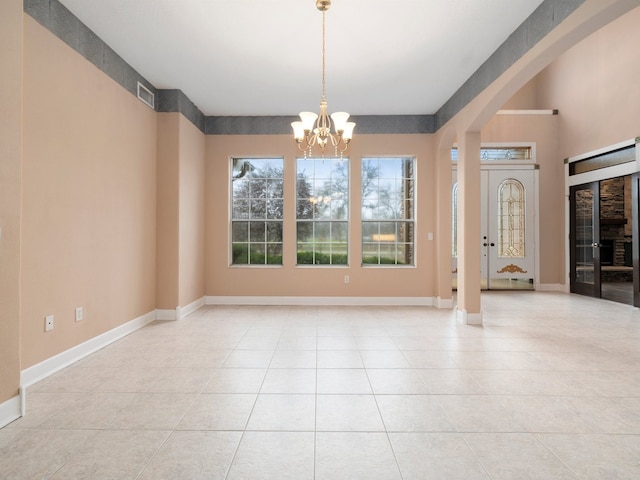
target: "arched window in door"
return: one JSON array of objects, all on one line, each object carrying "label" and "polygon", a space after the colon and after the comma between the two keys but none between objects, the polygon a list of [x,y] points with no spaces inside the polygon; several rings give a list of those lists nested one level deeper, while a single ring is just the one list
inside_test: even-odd
[{"label": "arched window in door", "polygon": [[458,183],[455,183],[452,188],[452,257],[457,259],[457,223],[458,217],[457,213],[458,195]]},{"label": "arched window in door", "polygon": [[520,181],[511,178],[503,181],[498,188],[498,256],[502,258],[520,258],[525,257],[525,190],[524,186]]}]

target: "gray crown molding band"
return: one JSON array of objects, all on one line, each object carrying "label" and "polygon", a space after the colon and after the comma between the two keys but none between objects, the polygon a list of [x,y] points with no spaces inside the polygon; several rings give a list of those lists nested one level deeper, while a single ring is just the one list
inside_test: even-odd
[{"label": "gray crown molding band", "polygon": [[[283,134],[291,134],[291,122],[299,120],[296,116],[246,116],[242,117],[232,116],[221,117],[210,116],[206,118],[205,134],[210,135],[226,135]],[[434,133],[435,117],[431,115],[383,115],[381,116],[353,116],[350,118],[357,123],[357,134],[415,134]]]},{"label": "gray crown molding band", "polygon": [[586,0],[545,0],[469,78],[436,113],[436,131],[444,125],[511,66],[565,19]]},{"label": "gray crown molding band", "polygon": [[180,90],[172,90],[167,89],[163,90],[157,90],[156,101],[156,110],[159,112],[177,112],[181,113],[197,127],[201,131],[205,133],[206,117],[190,99]]},{"label": "gray crown molding band", "polygon": [[157,97],[158,90],[126,62],[92,31],[85,25],[63,5],[57,0],[24,0],[24,11],[115,81],[132,94],[137,97],[137,82],[141,83]]},{"label": "gray crown molding band", "polygon": [[[180,112],[204,133],[210,135],[291,134],[290,124],[296,117],[281,116],[247,117],[205,116],[181,90],[158,90],[57,0],[24,0],[24,11],[132,94],[137,96],[137,82],[141,83],[156,96],[155,110],[159,112]],[[545,0],[478,69],[434,115],[406,115],[354,116],[358,134],[409,134],[434,133],[457,113],[586,0]]]}]

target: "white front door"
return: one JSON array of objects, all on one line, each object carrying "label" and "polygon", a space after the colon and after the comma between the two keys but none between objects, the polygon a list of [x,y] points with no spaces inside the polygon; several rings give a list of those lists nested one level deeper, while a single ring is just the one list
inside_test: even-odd
[{"label": "white front door", "polygon": [[[533,289],[535,278],[536,237],[535,233],[536,173],[532,167],[522,168],[491,168],[483,166],[481,173],[481,237],[478,242],[481,252],[481,289]],[[455,244],[452,267],[455,287],[457,273],[457,264]],[[453,208],[456,208],[457,176],[454,170]],[[454,210],[454,221],[458,218]],[[454,225],[454,243],[456,229]]]}]

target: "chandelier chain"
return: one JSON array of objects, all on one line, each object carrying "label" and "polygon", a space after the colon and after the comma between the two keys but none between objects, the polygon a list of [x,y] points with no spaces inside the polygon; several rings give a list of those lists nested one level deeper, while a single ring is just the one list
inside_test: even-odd
[{"label": "chandelier chain", "polygon": [[325,22],[326,10],[323,10],[322,13],[322,99],[326,101],[326,94],[325,87],[326,83],[325,76]]},{"label": "chandelier chain", "polygon": [[[331,0],[316,0],[316,6],[322,13],[322,95],[319,115],[312,112],[305,111],[300,113],[300,121],[295,121],[291,123],[294,133],[294,138],[299,150],[303,152],[305,157],[311,156],[313,147],[317,146],[324,158],[325,146],[333,147],[335,156],[342,158],[342,155],[348,148],[352,138],[355,122],[348,122],[349,114],[345,112],[335,112],[329,115],[327,111],[326,92],[326,12],[331,4]],[[335,128],[335,132],[331,132],[332,128]]]}]

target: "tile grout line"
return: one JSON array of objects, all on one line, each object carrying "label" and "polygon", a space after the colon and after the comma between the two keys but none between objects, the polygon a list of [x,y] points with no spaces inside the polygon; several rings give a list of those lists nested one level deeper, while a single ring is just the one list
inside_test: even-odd
[{"label": "tile grout line", "polygon": [[316,476],[317,456],[317,437],[318,433],[317,429],[318,415],[318,351],[318,329],[319,315],[319,311],[316,307],[315,332],[315,375],[315,386],[314,429],[313,452],[313,479],[315,480]]},{"label": "tile grout line", "polygon": [[[358,347],[358,352],[361,358],[363,365],[365,374],[371,390],[371,394],[376,405],[377,410],[384,429],[385,436],[394,459],[395,465],[401,480],[404,478],[401,470],[400,465],[387,428],[384,418],[380,409],[376,395],[367,369],[362,356],[362,351]],[[385,327],[385,332],[389,333],[388,332]]]},{"label": "tile grout line", "polygon": [[[269,366],[275,354],[276,348],[274,348],[271,357],[267,366],[265,370],[265,374],[263,378],[255,398],[254,402],[247,418],[239,440],[232,457],[225,475],[225,480],[227,480],[231,472],[239,450],[244,438],[247,431],[247,427],[252,415],[258,400],[261,391],[267,376],[269,370]],[[250,326],[236,345],[236,348],[246,336],[250,330]],[[238,351],[235,347],[233,351]],[[255,320],[252,325],[256,323]]]}]

